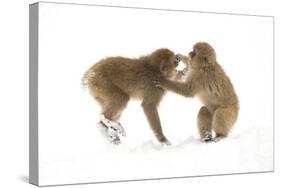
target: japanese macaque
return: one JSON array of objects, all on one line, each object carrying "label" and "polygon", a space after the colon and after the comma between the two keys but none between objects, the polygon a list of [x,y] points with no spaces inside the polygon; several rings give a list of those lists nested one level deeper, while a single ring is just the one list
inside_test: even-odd
[{"label": "japanese macaque", "polygon": [[[197,124],[201,139],[201,140],[206,142],[215,140],[215,141],[227,136],[237,120],[239,108],[239,101],[232,84],[230,80],[222,68],[217,62],[215,50],[210,44],[203,42],[198,42],[193,47],[193,51],[190,52],[188,56],[181,55],[180,58],[187,62],[188,66],[187,74],[187,78],[185,82],[180,82],[169,80],[165,78],[155,81],[156,86],[166,89],[187,97],[191,97],[198,96],[201,101],[202,101],[203,105],[199,111],[197,118]],[[212,131],[215,131],[215,138],[213,138]]]},{"label": "japanese macaque", "polygon": [[119,135],[125,136],[125,131],[118,121],[130,98],[137,98],[142,100],[142,107],[150,126],[159,142],[163,144],[170,145],[170,143],[164,135],[161,126],[160,119],[158,114],[157,107],[165,92],[165,90],[156,88],[153,81],[161,77],[169,79],[178,78],[182,75],[182,72],[177,72],[176,68],[178,65],[179,61],[175,54],[168,49],[158,49],[149,55],[134,59],[122,57],[113,57],[104,59],[93,65],[86,73],[83,78],[84,83],[88,86],[90,93],[102,107],[102,113],[99,125],[105,135],[112,143],[117,144],[121,143]]}]

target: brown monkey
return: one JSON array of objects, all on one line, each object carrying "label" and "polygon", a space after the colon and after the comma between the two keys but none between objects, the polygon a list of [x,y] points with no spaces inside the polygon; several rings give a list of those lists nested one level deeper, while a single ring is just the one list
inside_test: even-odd
[{"label": "brown monkey", "polygon": [[221,66],[217,63],[215,51],[212,46],[204,42],[194,44],[193,51],[190,52],[188,57],[182,55],[183,60],[188,61],[187,78],[185,82],[179,82],[168,80],[164,78],[155,82],[156,86],[173,91],[183,96],[190,97],[198,96],[204,105],[200,110],[198,114],[197,121],[198,128],[202,141],[213,141],[212,132],[213,129],[217,138],[226,137],[236,121],[239,109],[239,101],[230,80],[223,70]]},{"label": "brown monkey", "polygon": [[132,98],[138,98],[142,100],[142,106],[151,128],[159,142],[169,145],[169,142],[164,135],[162,131],[159,115],[158,114],[157,107],[165,91],[156,87],[153,82],[156,79],[162,76],[169,79],[176,77],[177,72],[176,69],[178,62],[174,53],[168,49],[158,49],[149,55],[141,57],[137,59],[133,59],[121,57],[114,57],[103,59],[91,67],[85,74],[83,79],[89,89],[91,94],[102,107],[102,114],[100,124],[110,141],[116,144],[120,144],[120,139],[117,133],[125,134],[124,130],[118,121],[121,114],[131,97]]}]

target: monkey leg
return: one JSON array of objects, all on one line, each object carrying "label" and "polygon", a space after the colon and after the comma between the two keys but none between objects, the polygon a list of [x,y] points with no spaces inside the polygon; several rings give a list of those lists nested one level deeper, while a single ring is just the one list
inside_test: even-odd
[{"label": "monkey leg", "polygon": [[103,109],[104,109],[102,114],[104,115],[106,119],[113,121],[118,121],[119,118],[122,112],[126,106],[129,100],[129,98],[126,94],[118,93],[116,91],[105,101],[107,101],[106,104]]},{"label": "monkey leg", "polygon": [[126,136],[124,128],[121,125],[117,120],[118,120],[129,99],[129,97],[125,95],[117,95],[117,93],[115,93],[114,95],[114,99],[112,96],[111,101],[109,101],[104,109],[103,113],[101,116],[101,122],[109,129],[107,130],[108,134],[109,140],[114,140],[110,142],[113,142],[114,144],[118,144],[120,143],[120,139],[118,134],[121,134],[122,136]]},{"label": "monkey leg", "polygon": [[102,108],[102,112],[106,118],[110,120],[117,121],[119,118],[123,109],[125,108],[127,103],[129,99],[128,95],[125,93],[110,80],[105,76],[101,74],[96,74],[96,76],[90,78],[89,83],[88,82],[89,88],[90,94],[91,94]]},{"label": "monkey leg", "polygon": [[108,119],[102,114],[101,117],[101,122],[109,128],[117,132],[123,136],[126,136],[125,130],[124,129],[119,122],[113,121],[112,121]]},{"label": "monkey leg", "polygon": [[142,102],[142,106],[150,126],[156,137],[159,142],[165,145],[171,145],[171,144],[164,135],[162,131],[159,115],[157,109],[158,99],[153,100],[153,97],[148,97],[150,98],[144,98],[144,101]]},{"label": "monkey leg", "polygon": [[221,107],[219,108],[214,112],[212,124],[213,129],[216,134],[216,138],[218,141],[220,137],[221,138],[227,137],[231,129],[236,121],[238,113],[238,108],[235,106],[232,106],[224,108]]},{"label": "monkey leg", "polygon": [[211,112],[206,108],[208,107],[203,106],[199,111],[197,118],[197,124],[199,133],[202,141],[207,142],[212,141],[212,116]]},{"label": "monkey leg", "polygon": [[122,112],[126,106],[129,100],[129,97],[117,87],[113,84],[109,82],[104,85],[107,87],[101,86],[96,86],[99,87],[99,91],[103,91],[97,96],[97,94],[95,97],[98,101],[99,103],[102,107],[103,111],[100,118],[101,118],[99,123],[98,126],[100,129],[103,135],[111,142],[115,144],[119,144],[120,142],[119,134],[120,134],[125,137],[125,131],[124,129],[118,121],[119,118]]}]

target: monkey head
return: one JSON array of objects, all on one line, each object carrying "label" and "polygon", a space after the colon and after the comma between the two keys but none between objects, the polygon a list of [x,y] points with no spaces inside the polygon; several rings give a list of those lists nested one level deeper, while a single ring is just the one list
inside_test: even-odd
[{"label": "monkey head", "polygon": [[214,48],[209,44],[205,42],[197,42],[193,47],[193,52],[192,50],[189,54],[190,61],[189,62],[189,66],[192,68],[196,68],[207,67],[215,63],[216,63],[216,54]]},{"label": "monkey head", "polygon": [[179,62],[175,54],[171,50],[164,48],[163,49],[159,49],[152,53],[152,62],[158,65],[157,69],[158,68],[163,76],[166,78],[174,78],[177,73],[176,67],[178,66]]}]

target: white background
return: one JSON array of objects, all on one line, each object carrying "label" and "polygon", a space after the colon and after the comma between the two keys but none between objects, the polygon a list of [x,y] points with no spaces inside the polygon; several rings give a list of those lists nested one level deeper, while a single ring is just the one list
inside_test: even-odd
[{"label": "white background", "polygon": [[[272,116],[273,112],[273,76],[273,21],[270,17],[257,17],[179,12],[101,7],[61,4],[39,3],[39,10],[39,152],[39,185],[65,184],[81,182],[155,178],[250,172],[273,171],[273,120]],[[113,147],[105,142],[95,126],[99,119],[100,110],[88,93],[81,88],[81,78],[86,70],[94,63],[107,56],[120,56],[134,57],[150,52],[158,48],[167,47],[174,51],[186,54],[192,49],[192,45],[198,41],[207,41],[213,45],[217,52],[217,58],[232,80],[240,100],[240,115],[232,133],[227,139],[215,144],[205,144],[199,142],[196,124],[196,117],[201,105],[198,100],[186,99],[169,92],[160,105],[159,112],[164,132],[172,143],[172,147],[164,148],[156,142],[147,122],[139,102],[130,102],[120,120],[128,135],[119,147]]]},{"label": "white background", "polygon": [[[27,166],[28,156],[28,144],[27,140],[28,136],[28,92],[28,25],[28,8],[27,3],[11,2],[3,5],[3,12],[1,9],[1,23],[5,23],[2,28],[1,33],[1,49],[3,47],[1,55],[1,84],[2,88],[1,99],[1,129],[3,126],[1,138],[1,148],[3,148],[1,159],[1,179],[3,186],[10,187],[29,187],[30,185],[26,184],[28,171]],[[198,178],[171,180],[154,181],[114,184],[114,186],[128,186],[168,186],[166,187],[175,186],[182,187],[187,185],[200,187],[207,186],[228,186],[232,187],[242,186],[242,182],[245,186],[254,185],[263,187],[269,184],[277,182],[279,174],[279,161],[277,159],[276,163],[276,172],[268,174],[260,174]],[[211,11],[226,12],[233,12],[257,14],[267,14],[277,16],[277,5],[272,4],[267,1],[263,3],[250,2],[242,2],[238,5],[238,1],[228,2],[224,4],[221,2],[214,4],[208,4],[200,2],[187,4],[188,3],[174,1],[160,4],[156,2],[128,2],[123,1],[115,4],[122,5],[141,6],[165,8]],[[276,52],[280,51],[279,48],[279,34],[276,37]],[[276,132],[280,131],[278,126],[279,120],[276,116]],[[99,187],[113,186],[112,184],[103,184]],[[276,148],[276,160],[279,155],[279,150]],[[279,140],[278,134],[276,138],[277,148]],[[276,53],[276,63],[279,59],[279,55]],[[277,62],[275,67],[279,70],[279,66]],[[278,84],[276,84],[276,91],[278,92]],[[276,113],[277,115],[279,106],[277,106]],[[277,97],[276,104],[280,101]],[[279,22],[275,22],[278,27]],[[86,3],[91,1],[82,1]],[[76,186],[79,187],[87,187],[85,186]],[[278,34],[279,27],[276,32]],[[277,73],[277,81],[279,81]],[[87,185],[90,187],[94,185]]]}]

